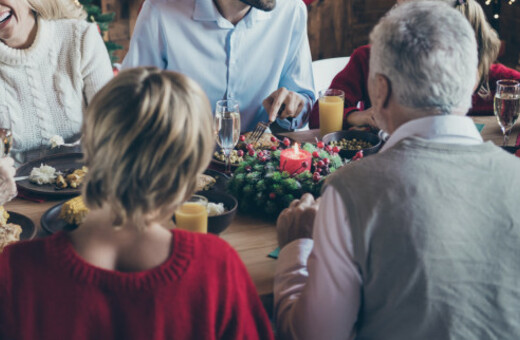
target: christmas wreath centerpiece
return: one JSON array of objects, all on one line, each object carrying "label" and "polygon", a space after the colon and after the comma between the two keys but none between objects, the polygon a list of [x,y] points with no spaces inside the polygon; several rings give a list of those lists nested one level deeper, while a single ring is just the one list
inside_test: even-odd
[{"label": "christmas wreath centerpiece", "polygon": [[[291,146],[290,140],[286,138],[276,146],[272,146],[269,150],[255,150],[252,145],[248,145],[243,155],[243,160],[235,171],[233,176],[228,184],[228,191],[238,199],[240,211],[252,214],[262,214],[274,218],[295,199],[299,198],[305,193],[311,193],[317,198],[320,194],[324,179],[340,167],[345,164],[342,158],[338,155],[339,147],[326,146],[321,141],[316,144],[305,143],[299,151],[298,145]],[[287,159],[287,154],[291,154],[292,159]],[[294,154],[302,158],[295,158]]]}]

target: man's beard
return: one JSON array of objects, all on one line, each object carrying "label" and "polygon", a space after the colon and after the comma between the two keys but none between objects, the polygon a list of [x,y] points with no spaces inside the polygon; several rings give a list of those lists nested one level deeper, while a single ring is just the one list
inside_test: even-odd
[{"label": "man's beard", "polygon": [[270,11],[274,9],[276,5],[276,0],[239,0],[242,2],[258,9],[265,11]]}]

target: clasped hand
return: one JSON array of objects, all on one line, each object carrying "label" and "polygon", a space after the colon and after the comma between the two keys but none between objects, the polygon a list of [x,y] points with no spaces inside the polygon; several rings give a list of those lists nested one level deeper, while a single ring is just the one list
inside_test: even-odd
[{"label": "clasped hand", "polygon": [[302,196],[300,200],[294,200],[289,207],[282,211],[277,220],[277,231],[279,247],[282,248],[289,243],[297,239],[304,238],[312,238],[314,221],[319,205],[319,200],[315,200],[311,194],[307,193]]}]

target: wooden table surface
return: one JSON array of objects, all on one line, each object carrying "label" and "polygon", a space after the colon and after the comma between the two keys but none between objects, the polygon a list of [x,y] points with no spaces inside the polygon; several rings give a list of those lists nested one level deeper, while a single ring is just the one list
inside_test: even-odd
[{"label": "wooden table surface", "polygon": [[[268,311],[272,302],[273,282],[276,261],[266,256],[277,247],[277,242],[275,226],[273,222],[265,221],[238,214],[235,220],[220,236],[236,249],[245,264]],[[46,210],[60,202],[59,200],[51,200],[41,203],[37,203],[17,198],[5,205],[8,210],[26,215],[34,222],[38,229],[38,235],[44,235],[40,228],[40,217]],[[498,145],[502,145],[502,135],[494,116],[472,118],[477,123],[486,124],[481,133],[484,140],[490,140]],[[318,130],[310,130],[300,132],[286,134],[298,142],[312,142],[318,134]],[[508,145],[514,145],[520,130],[518,123],[513,129]]]}]

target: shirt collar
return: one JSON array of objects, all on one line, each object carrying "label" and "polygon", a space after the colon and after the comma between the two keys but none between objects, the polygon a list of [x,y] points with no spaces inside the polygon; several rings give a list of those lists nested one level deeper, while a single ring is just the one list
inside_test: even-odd
[{"label": "shirt collar", "polygon": [[440,115],[438,116],[431,116],[415,119],[405,123],[395,130],[383,147],[381,151],[383,151],[390,148],[402,140],[409,137],[420,137],[428,140],[443,139],[449,138],[453,141],[460,140],[471,140],[475,144],[483,142],[482,138],[474,123],[471,118],[463,116],[449,115]]},{"label": "shirt collar", "polygon": [[[197,21],[215,21],[222,28],[233,28],[234,26],[221,15],[216,6],[213,0],[195,0],[195,6],[193,15],[193,19]],[[260,10],[256,8],[252,7],[251,9],[242,20],[249,29],[255,22],[269,19],[273,13]]]}]

